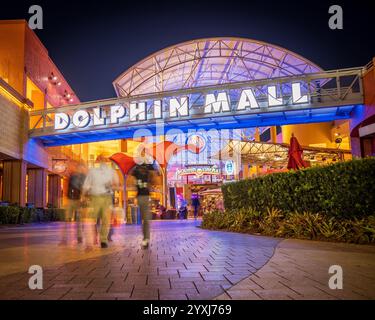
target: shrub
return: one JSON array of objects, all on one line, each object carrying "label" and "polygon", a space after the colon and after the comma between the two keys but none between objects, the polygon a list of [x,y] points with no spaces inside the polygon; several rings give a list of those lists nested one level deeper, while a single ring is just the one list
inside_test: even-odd
[{"label": "shrub", "polygon": [[52,208],[48,208],[44,210],[43,217],[42,221],[63,221],[64,219],[64,209]]},{"label": "shrub", "polygon": [[39,208],[38,209],[34,208],[22,207],[13,205],[9,206],[0,206],[0,224],[17,224],[39,222],[60,221],[64,220],[64,209],[52,208],[45,209]]},{"label": "shrub", "polygon": [[222,186],[225,209],[230,211],[250,208],[264,213],[268,207],[280,210],[284,214],[291,212],[301,212],[322,213],[329,216],[344,217],[359,217],[375,214],[375,158],[360,159],[348,161],[322,167],[315,167],[302,170],[271,174],[266,176],[230,183]]},{"label": "shrub", "polygon": [[231,217],[232,218],[228,219],[229,230],[233,231],[237,231],[239,232],[247,229],[249,225],[250,218],[246,209],[242,209],[240,210],[231,212]]},{"label": "shrub", "polygon": [[18,223],[20,212],[19,208],[14,206],[1,206],[0,209],[0,223],[3,224],[14,224]]},{"label": "shrub", "polygon": [[301,213],[294,213],[288,215],[284,222],[283,227],[281,234],[285,236],[289,236],[298,238],[303,239],[318,239],[319,231],[319,226],[322,222],[322,216],[318,214],[314,214],[307,212]]},{"label": "shrub", "polygon": [[371,216],[359,218],[346,218],[330,217],[324,214],[305,212],[301,213],[295,212],[283,215],[279,209],[269,209],[263,214],[253,210],[242,210],[238,211],[212,212],[203,216],[202,227],[209,229],[216,229],[240,232],[259,233],[264,235],[289,238],[307,239],[331,241],[336,241],[356,243],[375,243],[375,216]]}]

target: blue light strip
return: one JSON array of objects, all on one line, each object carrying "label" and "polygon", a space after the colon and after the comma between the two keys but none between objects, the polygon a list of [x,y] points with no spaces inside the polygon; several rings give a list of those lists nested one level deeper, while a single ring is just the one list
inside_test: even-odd
[{"label": "blue light strip", "polygon": [[[256,127],[279,126],[293,124],[301,124],[325,122],[340,120],[350,119],[353,111],[359,107],[363,107],[362,105],[356,106],[347,106],[301,110],[251,115],[241,115],[227,120],[223,119],[219,121],[208,119],[204,122],[200,120],[197,124],[184,122],[183,125],[178,121],[165,124],[165,132],[171,129],[178,129],[186,133],[190,129],[232,129]],[[123,128],[109,129],[81,132],[82,133],[59,134],[39,137],[34,139],[39,139],[43,142],[45,146],[59,146],[92,142],[120,139],[133,138],[133,134],[139,128],[133,128],[124,126]],[[149,130],[154,135],[156,135],[156,129],[155,125],[148,125],[144,128]]]}]

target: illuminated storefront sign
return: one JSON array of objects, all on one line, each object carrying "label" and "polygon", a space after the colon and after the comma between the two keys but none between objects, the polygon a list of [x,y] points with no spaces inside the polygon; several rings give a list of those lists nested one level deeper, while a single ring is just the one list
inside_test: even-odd
[{"label": "illuminated storefront sign", "polygon": [[218,175],[221,173],[220,172],[219,168],[215,165],[211,166],[199,167],[192,167],[180,169],[179,168],[176,172],[177,176],[194,175],[198,176],[196,177],[201,177],[204,175]]},{"label": "illuminated storefront sign", "polygon": [[232,175],[234,172],[234,162],[231,160],[229,160],[225,162],[225,173],[228,175]]},{"label": "illuminated storefront sign", "polygon": [[62,130],[70,128],[78,128],[111,126],[121,124],[141,123],[151,120],[165,120],[197,117],[207,115],[214,115],[242,114],[249,111],[263,112],[270,108],[281,107],[288,107],[292,105],[309,103],[309,96],[306,94],[302,94],[302,84],[298,82],[287,84],[289,87],[289,94],[282,96],[279,87],[275,85],[269,85],[261,88],[248,88],[241,90],[237,101],[230,101],[230,90],[213,93],[204,94],[204,101],[203,105],[197,105],[195,103],[190,103],[188,96],[182,96],[178,98],[172,98],[160,100],[144,101],[130,101],[125,107],[123,104],[107,106],[98,106],[91,108],[80,109],[71,114],[63,112],[55,113],[54,126],[54,130]]},{"label": "illuminated storefront sign", "polygon": [[53,159],[52,171],[58,173],[64,173],[67,169],[67,160],[65,159],[61,160],[57,160]]}]

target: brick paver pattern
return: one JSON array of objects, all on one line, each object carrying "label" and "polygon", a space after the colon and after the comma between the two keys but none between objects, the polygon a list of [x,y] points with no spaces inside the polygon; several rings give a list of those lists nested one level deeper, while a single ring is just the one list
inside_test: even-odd
[{"label": "brick paver pattern", "polygon": [[[356,300],[375,299],[375,245],[361,245],[342,243],[333,243],[305,240],[287,239],[279,243],[272,258],[259,270],[227,290],[215,299],[268,300],[321,300],[344,299]],[[332,265],[340,266],[342,270],[342,289],[333,289],[329,287],[329,278],[334,275],[328,272]]]},{"label": "brick paver pattern", "polygon": [[[272,256],[279,239],[224,232],[209,231],[198,228],[200,221],[153,221],[152,226],[151,244],[148,250],[141,249],[141,226],[129,225],[118,227],[113,241],[108,249],[95,248],[94,252],[85,252],[83,244],[77,244],[74,238],[74,223],[70,223],[71,237],[69,244],[65,247],[58,246],[62,223],[6,228],[0,229],[0,299],[150,299],[190,299],[211,299],[220,295],[237,283],[251,275],[267,263]],[[30,290],[27,284],[31,275],[26,272],[30,264],[40,264],[43,269],[43,290]]]}]

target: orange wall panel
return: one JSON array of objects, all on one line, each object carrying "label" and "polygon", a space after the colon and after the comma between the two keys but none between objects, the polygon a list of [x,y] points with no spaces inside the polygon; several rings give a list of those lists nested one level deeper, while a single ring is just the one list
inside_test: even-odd
[{"label": "orange wall panel", "polygon": [[[375,107],[375,67],[373,67],[369,72],[364,75],[363,80],[364,97],[365,105],[367,106],[371,106]],[[375,62],[375,57],[374,59],[374,64]]]},{"label": "orange wall panel", "polygon": [[0,21],[0,77],[4,79],[5,81],[22,95],[24,95],[24,59],[25,43],[24,39],[25,33],[25,21]]}]

